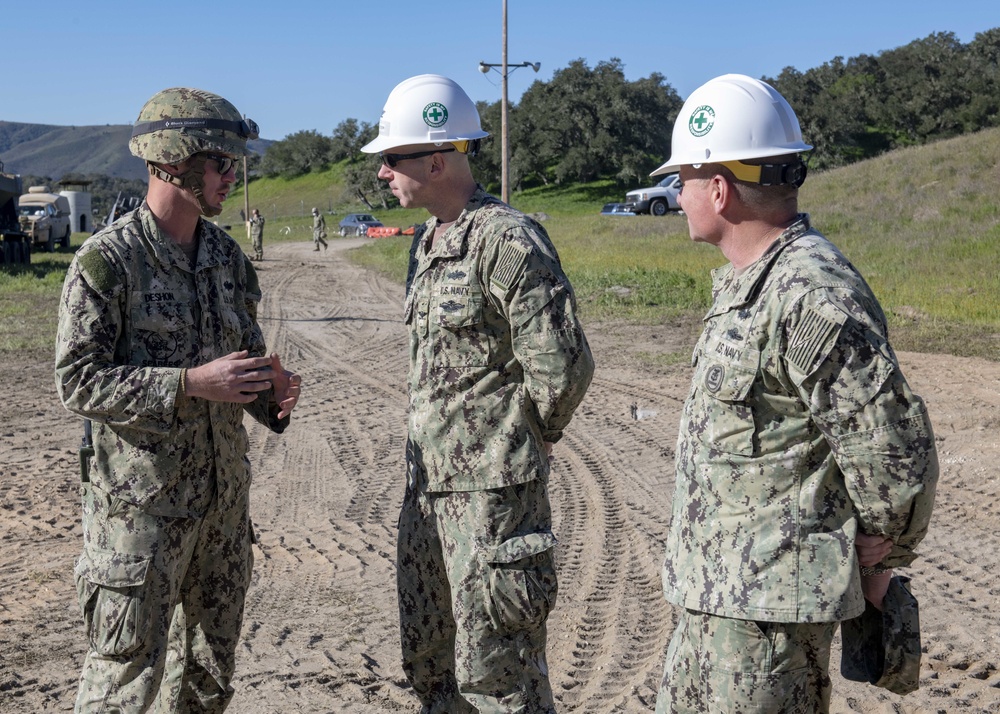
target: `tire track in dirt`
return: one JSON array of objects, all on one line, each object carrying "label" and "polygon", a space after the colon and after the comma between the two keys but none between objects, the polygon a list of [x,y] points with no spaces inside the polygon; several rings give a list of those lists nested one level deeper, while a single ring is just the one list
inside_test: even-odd
[{"label": "tire track in dirt", "polygon": [[[82,437],[82,420],[64,410],[53,391],[51,354],[32,355],[30,369],[16,369],[2,381],[13,399],[0,416],[0,441],[3,445],[0,461],[0,712],[13,711],[8,701],[29,698],[34,702],[26,711],[51,711],[74,698],[84,645],[76,608],[72,572],[83,534],[79,525],[80,491],[79,463],[76,448]],[[52,672],[42,669],[54,664]]]},{"label": "tire track in dirt", "polygon": [[[242,655],[248,695],[276,702],[276,711],[390,711],[410,700],[395,660],[369,650],[371,643],[398,642],[394,589],[396,512],[402,491],[402,456],[405,439],[405,340],[398,309],[375,279],[331,251],[308,261],[294,257],[295,246],[278,248],[274,283],[269,264],[259,273],[265,296],[261,304],[261,323],[270,348],[303,377],[303,398],[288,432],[280,437],[256,426],[251,429],[255,468],[254,517],[263,558],[258,558],[254,586],[248,599]],[[396,675],[383,675],[383,666]]]},{"label": "tire track in dirt", "polygon": [[[270,347],[307,380],[289,432],[277,436],[247,420],[254,477],[251,507],[259,543],[238,658],[232,709],[242,714],[415,712],[418,706],[400,670],[395,588],[396,519],[403,488],[407,360],[400,287],[347,263],[340,250],[364,242],[335,240],[327,253],[313,253],[309,243],[276,245],[258,269],[264,294],[259,317]],[[641,354],[681,355],[694,344],[690,326],[587,325],[598,366],[597,378],[556,452],[550,485],[561,595],[549,622],[549,668],[561,713],[651,712],[676,611],[661,599],[659,575],[674,483],[673,460],[679,411],[689,386],[690,368],[640,365]],[[921,607],[924,652],[920,690],[904,698],[839,678],[839,652],[834,652],[832,713],[1000,712],[1000,589],[994,573],[1000,572],[1000,474],[1000,364],[942,355],[900,355],[907,377],[929,404],[941,453],[942,476],[932,528],[909,574]],[[59,406],[52,384],[50,354],[0,366],[15,408],[0,414],[0,712],[70,711],[85,647],[73,580],[73,566],[80,548],[77,454],[81,423]]]},{"label": "tire track in dirt", "polygon": [[663,420],[637,421],[630,414],[630,401],[650,398],[650,392],[641,387],[597,378],[556,452],[557,464],[551,482],[555,529],[563,545],[559,555],[560,600],[550,620],[553,639],[559,644],[550,651],[556,695],[565,711],[636,711],[652,704],[667,636],[672,626],[669,612],[662,600],[659,572],[662,555],[663,517],[654,506],[636,510],[635,503],[653,504],[666,500],[655,493],[672,484],[657,469],[649,469],[649,449],[659,450],[669,428]]}]

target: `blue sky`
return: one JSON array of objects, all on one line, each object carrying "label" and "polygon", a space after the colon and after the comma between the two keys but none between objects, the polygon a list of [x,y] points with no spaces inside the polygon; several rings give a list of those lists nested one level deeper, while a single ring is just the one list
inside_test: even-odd
[{"label": "blue sky", "polygon": [[[295,131],[312,129],[328,135],[346,117],[376,123],[385,99],[395,84],[412,75],[428,72],[445,74],[460,83],[474,100],[499,100],[501,75],[479,73],[478,62],[501,62],[502,0],[380,0],[190,1],[161,2],[96,0],[7,1],[0,16],[0,36],[6,80],[0,98],[0,120],[61,125],[130,124],[147,98],[168,86],[192,86],[222,94],[260,125],[263,138],[280,139]],[[875,54],[936,32],[952,31],[962,43],[970,42],[977,32],[1000,26],[1000,2],[989,0],[959,2],[878,0],[825,2],[672,2],[668,0],[532,0],[508,0],[508,62],[541,62],[539,74],[525,67],[508,73],[510,101],[515,102],[535,78],[544,80],[579,57],[592,66],[616,56],[632,81],[659,71],[683,98],[708,79],[727,72],[773,77],[788,65],[803,71],[839,56]]]}]

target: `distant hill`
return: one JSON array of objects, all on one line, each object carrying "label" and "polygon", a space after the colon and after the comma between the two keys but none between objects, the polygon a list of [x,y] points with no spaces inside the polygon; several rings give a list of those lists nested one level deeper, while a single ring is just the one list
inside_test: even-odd
[{"label": "distant hill", "polygon": [[[48,177],[57,180],[68,173],[101,174],[118,178],[146,180],[148,175],[143,161],[131,155],[127,147],[132,125],[60,126],[0,121],[0,158],[7,173]],[[250,150],[262,154],[273,141],[262,139],[250,142]]]}]

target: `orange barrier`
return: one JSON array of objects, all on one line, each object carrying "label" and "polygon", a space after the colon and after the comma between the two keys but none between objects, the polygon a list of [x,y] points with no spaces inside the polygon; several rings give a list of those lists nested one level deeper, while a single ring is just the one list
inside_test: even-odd
[{"label": "orange barrier", "polygon": [[367,237],[375,238],[380,237],[386,237],[399,235],[401,231],[399,227],[393,227],[383,226],[381,227],[369,227],[367,230]]},{"label": "orange barrier", "polygon": [[411,236],[415,234],[415,230],[416,226],[411,226],[402,231],[401,234],[404,235]]}]

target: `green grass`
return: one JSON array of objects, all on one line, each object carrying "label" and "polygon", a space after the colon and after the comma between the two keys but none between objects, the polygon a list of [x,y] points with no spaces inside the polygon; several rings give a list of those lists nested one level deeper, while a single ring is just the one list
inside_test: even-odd
[{"label": "green grass", "polygon": [[51,354],[54,344],[58,319],[57,310],[58,301],[67,268],[77,247],[88,237],[88,233],[73,234],[70,249],[57,249],[55,253],[36,252],[32,254],[31,264],[14,266],[0,265],[0,356],[45,353]]},{"label": "green grass", "polygon": [[[870,161],[811,175],[801,191],[800,207],[811,214],[814,225],[834,241],[866,277],[889,316],[892,342],[897,349],[1000,359],[1000,140],[1000,128],[933,144],[901,150]],[[683,216],[648,217],[599,216],[601,204],[624,196],[610,180],[583,185],[537,187],[511,196],[514,207],[540,215],[573,282],[585,321],[621,321],[653,325],[684,319],[697,333],[697,323],[710,302],[710,270],[726,262],[717,249],[690,241]],[[0,269],[0,355],[28,349],[49,349],[54,341],[56,302],[71,250],[53,254],[35,253],[31,269]],[[326,217],[329,232],[336,235],[338,218],[346,212],[370,210],[344,196],[339,165],[326,172],[293,179],[261,179],[250,184],[251,206],[258,206],[268,219],[264,243],[311,240],[311,207],[337,211]],[[405,278],[409,237],[378,239],[351,253],[352,259],[401,283]],[[427,220],[426,210],[370,211],[387,225],[404,227]],[[218,223],[234,225],[232,232],[248,250],[249,241],[239,228],[238,210],[243,206],[242,195],[234,193]],[[676,356],[666,355],[659,362],[672,363]],[[74,247],[87,235],[73,235]]]}]

